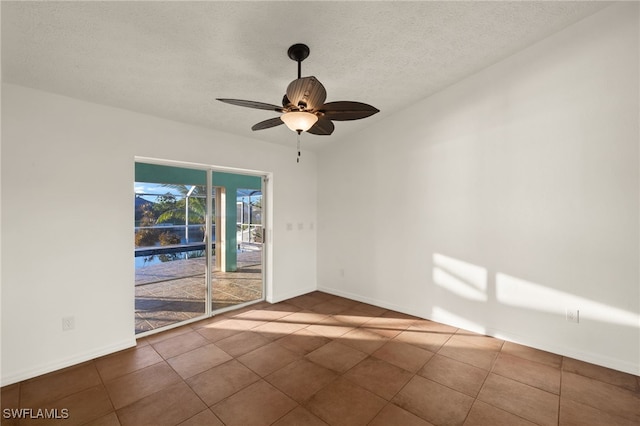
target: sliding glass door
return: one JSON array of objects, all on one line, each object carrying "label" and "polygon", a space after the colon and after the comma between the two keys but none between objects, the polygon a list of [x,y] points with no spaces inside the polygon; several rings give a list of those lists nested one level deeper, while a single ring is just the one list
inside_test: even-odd
[{"label": "sliding glass door", "polygon": [[220,172],[210,169],[186,168],[170,165],[136,162],[135,198],[134,252],[135,264],[135,302],[136,334],[146,334],[187,321],[191,321],[264,299],[263,268],[262,177]]},{"label": "sliding glass door", "polygon": [[214,171],[212,177],[215,187],[217,205],[225,207],[216,212],[215,218],[217,236],[214,242],[221,247],[216,252],[216,256],[221,256],[216,262],[216,267],[213,272],[212,293],[212,311],[222,311],[264,299],[263,270],[263,193],[261,177],[226,173]]},{"label": "sliding glass door", "polygon": [[207,207],[206,171],[137,163],[135,189],[135,250],[135,305],[136,333],[143,333],[206,315],[207,311],[207,249],[205,244]]}]

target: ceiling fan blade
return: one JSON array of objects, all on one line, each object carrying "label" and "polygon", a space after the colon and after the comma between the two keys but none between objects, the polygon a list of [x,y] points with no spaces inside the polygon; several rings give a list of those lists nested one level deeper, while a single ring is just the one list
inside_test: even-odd
[{"label": "ceiling fan blade", "polygon": [[283,108],[279,106],[271,104],[261,102],[245,100],[233,99],[221,98],[217,98],[217,100],[226,103],[239,106],[257,109],[268,110],[282,112]]},{"label": "ceiling fan blade", "polygon": [[254,131],[259,130],[261,130],[277,126],[283,124],[283,122],[280,117],[277,117],[269,119],[260,122],[253,125],[251,129]]},{"label": "ceiling fan blade", "polygon": [[291,82],[287,88],[286,95],[289,100],[293,105],[298,106],[302,103],[306,105],[306,109],[310,110],[314,110],[321,106],[326,99],[326,90],[324,87],[314,76],[297,79]]},{"label": "ceiling fan blade", "polygon": [[306,132],[317,135],[331,135],[333,132],[335,127],[333,123],[328,119],[324,117],[319,117],[318,121]]},{"label": "ceiling fan blade", "polygon": [[354,120],[366,118],[380,111],[378,109],[370,105],[358,102],[344,101],[338,101],[336,102],[330,102],[323,105],[317,109],[324,113],[324,117],[331,120],[340,121]]}]

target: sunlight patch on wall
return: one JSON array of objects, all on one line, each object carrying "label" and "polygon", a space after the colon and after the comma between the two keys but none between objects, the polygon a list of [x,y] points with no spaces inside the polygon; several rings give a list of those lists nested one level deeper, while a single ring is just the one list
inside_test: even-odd
[{"label": "sunlight patch on wall", "polygon": [[487,301],[487,280],[488,274],[487,269],[479,266],[437,253],[433,253],[433,280],[435,284],[459,296],[470,300],[481,301]]},{"label": "sunlight patch on wall", "polygon": [[579,309],[581,321],[585,319],[621,325],[640,329],[640,314],[598,302],[562,291],[531,282],[502,273],[496,273],[496,297],[499,302],[507,305],[525,308],[537,311],[547,312],[564,316],[566,308]]}]

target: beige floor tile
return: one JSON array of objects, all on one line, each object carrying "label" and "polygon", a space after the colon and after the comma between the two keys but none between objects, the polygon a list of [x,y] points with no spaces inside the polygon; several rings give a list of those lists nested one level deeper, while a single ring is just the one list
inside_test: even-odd
[{"label": "beige floor tile", "polygon": [[355,305],[350,309],[364,313],[367,317],[378,317],[389,311],[387,309],[373,305],[361,302]]},{"label": "beige floor tile", "polygon": [[263,325],[256,327],[251,331],[259,333],[264,337],[270,340],[275,340],[288,335],[308,326],[304,324],[292,322],[287,322],[282,319],[278,320],[272,321]]},{"label": "beige floor tile", "polygon": [[432,333],[451,334],[456,334],[459,330],[458,328],[448,325],[425,319],[418,318],[413,321],[408,329],[414,331],[427,331]]},{"label": "beige floor tile", "polygon": [[288,300],[288,302],[299,307],[303,309],[309,309],[316,305],[326,300],[325,298],[317,297],[312,294],[308,294],[300,296]]},{"label": "beige floor tile", "polygon": [[306,329],[315,333],[331,339],[339,337],[353,330],[355,328],[337,320],[332,316],[330,316],[316,324],[311,325],[308,327]]},{"label": "beige floor tile", "polygon": [[232,426],[269,425],[282,417],[297,406],[295,402],[273,386],[263,380],[260,380],[217,404],[212,407],[212,411],[228,426]]},{"label": "beige floor tile", "polygon": [[395,337],[403,331],[409,328],[415,321],[414,319],[393,316],[388,312],[381,316],[373,318],[366,322],[361,327],[390,339]]},{"label": "beige floor tile", "polygon": [[361,328],[357,328],[335,339],[337,341],[366,353],[371,354],[384,345],[388,340],[388,339],[380,335]]},{"label": "beige floor tile", "polygon": [[348,309],[348,305],[346,305],[335,300],[328,300],[315,305],[310,308],[312,311],[323,314],[332,315],[339,313]]},{"label": "beige floor tile", "polygon": [[451,338],[451,334],[421,330],[412,330],[408,329],[398,334],[394,339],[396,341],[407,343],[432,352],[436,352]]},{"label": "beige floor tile", "polygon": [[198,328],[196,331],[208,340],[212,342],[216,342],[223,339],[243,331],[249,330],[253,328],[266,323],[266,321],[261,321],[238,318],[230,318],[212,323],[204,327]]},{"label": "beige floor tile", "polygon": [[551,367],[560,368],[562,364],[562,356],[548,352],[518,344],[509,342],[505,342],[502,348],[502,352],[525,359],[547,365]]},{"label": "beige floor tile", "polygon": [[180,377],[165,361],[136,371],[107,382],[106,381],[105,385],[115,408],[119,409],[171,385],[181,381]]},{"label": "beige floor tile", "polygon": [[288,413],[274,424],[272,426],[327,426],[327,423],[326,423],[301,406],[298,406],[293,410]]},{"label": "beige floor tile", "polygon": [[332,295],[328,295],[328,296],[325,301],[329,301],[333,303],[342,305],[349,309],[361,303],[357,301],[349,299],[344,297]]},{"label": "beige floor tile", "polygon": [[372,356],[379,358],[413,373],[419,371],[423,366],[434,354],[434,353],[409,344],[393,340],[388,342],[372,354]]},{"label": "beige floor tile", "polygon": [[421,376],[446,386],[475,398],[480,390],[489,372],[482,369],[459,361],[436,354],[424,366],[419,373]]},{"label": "beige floor tile", "polygon": [[283,317],[290,314],[304,310],[298,306],[294,304],[289,303],[289,300],[279,302],[275,303],[270,303],[266,302],[266,306],[263,310],[278,312],[284,313]]},{"label": "beige floor tile", "polygon": [[[56,420],[53,418],[50,424],[63,424],[71,426],[82,425],[100,418],[113,411],[114,409],[108,394],[102,384],[70,395],[60,400],[47,403],[43,405],[29,408],[58,409],[57,414],[60,418],[64,416],[63,409],[67,410],[68,418],[64,418]],[[41,425],[49,421],[36,418],[33,419],[27,418],[20,420],[20,425],[28,426],[31,425]]]},{"label": "beige floor tile", "polygon": [[355,426],[368,424],[386,404],[385,400],[357,385],[347,380],[340,378],[330,384],[314,395],[305,405],[307,409],[327,423],[333,426]]},{"label": "beige floor tile", "polygon": [[527,420],[488,404],[478,400],[477,399],[474,403],[464,424],[466,426],[535,426],[535,424]]},{"label": "beige floor tile", "polygon": [[[193,328],[189,325],[178,327],[159,333],[148,336],[143,339],[148,344],[156,344],[162,341],[162,340],[166,340],[177,336],[183,334],[192,332]],[[140,345],[140,342],[137,343]]]},{"label": "beige floor tile", "polygon": [[390,401],[406,383],[412,378],[413,374],[401,368],[376,358],[371,357],[364,360],[346,372],[343,377],[372,392]]},{"label": "beige floor tile", "polygon": [[367,354],[358,350],[335,341],[333,341],[306,355],[307,359],[317,364],[335,371],[339,373],[343,373],[367,357]]},{"label": "beige floor tile", "polygon": [[473,403],[474,399],[464,394],[432,381],[419,376],[414,376],[410,381],[396,396],[392,402],[402,408],[436,425],[444,424],[449,425],[461,425],[465,419]]},{"label": "beige floor tile", "polygon": [[38,408],[49,402],[58,400],[77,392],[100,385],[102,383],[98,372],[93,362],[89,362],[41,376],[26,381],[21,384],[21,388],[20,403],[22,407],[33,408]]},{"label": "beige floor tile", "polygon": [[354,308],[350,308],[344,311],[343,311],[338,314],[332,315],[333,318],[343,323],[348,326],[354,327],[358,327],[372,319],[372,317],[368,315],[361,311],[359,311]]},{"label": "beige floor tile", "polygon": [[0,408],[4,409],[9,408],[19,408],[20,394],[20,383],[10,385],[1,388],[0,397]]},{"label": "beige floor tile", "polygon": [[[16,383],[12,385],[4,386],[2,389],[0,397],[0,407],[3,414],[6,412],[4,410],[20,409],[20,383]],[[9,414],[8,416],[2,416],[2,426],[18,426],[20,423],[20,419]]]},{"label": "beige floor tile", "polygon": [[145,346],[132,348],[96,360],[95,364],[103,381],[108,381],[120,376],[124,375],[159,362],[164,360],[155,350],[151,345]]},{"label": "beige floor tile", "polygon": [[252,309],[237,315],[233,315],[233,318],[267,322],[276,320],[301,310],[301,308],[292,304],[282,302],[277,304],[268,306],[268,307],[260,309]]},{"label": "beige floor tile", "polygon": [[316,297],[321,300],[324,301],[334,298],[336,296],[326,292],[319,290],[317,290],[306,294],[311,296]]},{"label": "beige floor tile", "polygon": [[607,413],[619,416],[640,423],[640,394],[628,390],[614,385],[576,374],[563,371],[562,376],[561,394],[563,399],[570,399],[598,409]]},{"label": "beige floor tile", "polygon": [[571,358],[565,357],[562,364],[562,370],[568,372],[574,373],[601,381],[607,383],[622,387],[635,392],[640,392],[640,389],[637,376],[588,363]]},{"label": "beige floor tile", "polygon": [[339,376],[333,371],[311,362],[304,359],[301,359],[292,363],[277,371],[267,376],[266,380],[293,399],[300,403],[306,400],[329,383],[336,379]]},{"label": "beige floor tile", "polygon": [[178,424],[190,418],[207,408],[200,398],[182,381],[176,384],[152,394],[140,400],[117,411],[122,426],[132,425],[133,426],[148,425],[161,426],[165,425],[170,426]]},{"label": "beige floor tile", "polygon": [[391,426],[395,425],[410,426],[433,426],[432,424],[421,418],[401,408],[394,404],[387,404],[380,412],[369,424],[368,426]]},{"label": "beige floor tile", "polygon": [[258,374],[263,377],[297,360],[300,356],[277,343],[273,342],[252,351],[237,358],[243,364]]},{"label": "beige floor tile", "polygon": [[224,426],[223,422],[209,409],[207,409],[202,411],[194,416],[179,424],[179,426]]},{"label": "beige floor tile", "polygon": [[442,347],[438,352],[438,354],[490,371],[497,357],[498,353],[499,352],[485,346],[479,346],[470,342],[465,338],[457,336],[452,336]]},{"label": "beige floor tile", "polygon": [[163,340],[158,343],[152,344],[153,348],[164,358],[167,359],[211,343],[195,331],[189,331],[191,332],[181,334],[171,338]]},{"label": "beige floor tile", "polygon": [[307,329],[301,329],[301,330],[276,340],[276,342],[291,351],[300,355],[305,355],[330,342],[331,339],[317,334]]},{"label": "beige floor tile", "polygon": [[549,425],[556,425],[558,420],[558,413],[559,397],[555,395],[511,379],[507,378],[491,373],[487,378],[478,396],[479,400],[543,426]]},{"label": "beige floor tile", "polygon": [[459,329],[455,334],[455,339],[467,343],[492,351],[500,351],[505,343],[503,340],[488,336],[461,329]]},{"label": "beige floor tile", "polygon": [[256,328],[249,331],[244,331],[216,342],[216,346],[223,350],[231,356],[236,357],[268,344],[271,340],[256,332]]},{"label": "beige floor tile", "polygon": [[560,417],[559,426],[566,426],[637,426],[638,422],[605,412],[584,404],[565,398],[561,398],[560,407]]},{"label": "beige floor tile", "polygon": [[[230,312],[219,314],[215,314],[214,316],[189,324],[194,331],[196,331],[201,328],[209,326],[217,322],[230,319],[230,315],[227,315],[236,311],[230,311]],[[140,344],[140,340],[138,340],[138,345]]]},{"label": "beige floor tile", "polygon": [[219,348],[216,344],[211,343],[169,359],[167,361],[176,372],[184,379],[200,373],[228,361],[233,359],[228,353]]},{"label": "beige floor tile", "polygon": [[99,418],[84,424],[84,426],[121,426],[120,422],[115,411],[110,412],[110,413]]},{"label": "beige floor tile", "polygon": [[560,369],[504,353],[500,353],[492,370],[493,373],[527,384],[554,394],[559,394],[560,388],[561,371]]},{"label": "beige floor tile", "polygon": [[321,314],[308,310],[303,310],[298,312],[293,313],[281,318],[279,321],[284,323],[288,323],[297,324],[305,327],[311,325],[315,324],[320,322],[329,316],[325,314]]},{"label": "beige floor tile", "polygon": [[210,406],[230,396],[260,379],[258,375],[234,359],[190,378],[185,381],[209,407]]}]

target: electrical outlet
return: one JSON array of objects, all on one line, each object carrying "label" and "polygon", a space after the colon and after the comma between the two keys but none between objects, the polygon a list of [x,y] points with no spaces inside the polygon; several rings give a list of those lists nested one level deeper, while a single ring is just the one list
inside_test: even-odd
[{"label": "electrical outlet", "polygon": [[65,331],[73,330],[75,327],[75,318],[72,316],[68,317],[63,317],[62,320],[62,330]]},{"label": "electrical outlet", "polygon": [[566,319],[568,322],[579,323],[579,310],[577,309],[571,309],[567,308],[566,311]]}]

